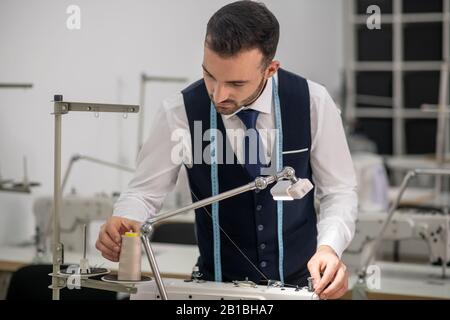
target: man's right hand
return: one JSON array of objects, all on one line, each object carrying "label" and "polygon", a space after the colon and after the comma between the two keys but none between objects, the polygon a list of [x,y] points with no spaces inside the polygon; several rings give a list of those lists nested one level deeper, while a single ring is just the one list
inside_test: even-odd
[{"label": "man's right hand", "polygon": [[127,218],[112,216],[114,217],[109,218],[106,223],[102,225],[96,244],[96,248],[101,252],[103,257],[114,262],[118,262],[120,253],[121,243],[121,235],[128,231],[132,231],[138,233],[140,232],[141,223],[137,221],[128,219]]}]

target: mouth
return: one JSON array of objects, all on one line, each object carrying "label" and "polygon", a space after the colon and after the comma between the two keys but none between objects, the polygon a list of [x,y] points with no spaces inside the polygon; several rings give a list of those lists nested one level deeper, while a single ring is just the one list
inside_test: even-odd
[{"label": "mouth", "polygon": [[224,102],[226,103],[222,103],[216,104],[216,107],[221,108],[222,108],[226,109],[234,106],[234,103],[230,102]]},{"label": "mouth", "polygon": [[229,104],[219,104],[215,106],[222,109],[226,109],[232,106]]}]

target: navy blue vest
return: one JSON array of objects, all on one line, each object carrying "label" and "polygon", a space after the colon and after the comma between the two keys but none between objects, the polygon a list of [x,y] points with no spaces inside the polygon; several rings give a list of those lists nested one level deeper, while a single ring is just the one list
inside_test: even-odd
[{"label": "navy blue vest", "polygon": [[[277,206],[270,193],[271,184],[266,190],[248,192],[219,202],[219,219],[221,227],[253,263],[269,280],[279,280],[277,224]],[[283,165],[294,167],[297,177],[312,179],[310,160],[311,141],[309,88],[305,79],[292,73],[280,69],[278,73],[279,94],[281,106],[283,137],[283,152],[308,148],[307,152],[283,154]],[[303,199],[283,202],[283,211],[284,271],[286,284],[305,285],[308,276],[307,263],[315,252],[317,243],[316,215],[314,207],[314,192],[312,191]],[[195,145],[194,138],[194,121],[200,121],[202,125],[202,134],[210,128],[210,100],[203,80],[199,80],[182,91],[191,134],[192,151]],[[221,256],[223,281],[243,280],[247,278],[255,282],[260,282],[265,279],[242,255],[223,233],[221,233]],[[200,254],[198,265],[206,280],[214,280],[214,263],[212,218],[201,208],[196,210],[196,230]],[[223,164],[218,163],[219,193],[247,184],[253,180],[233,153],[234,160],[233,164],[226,164],[226,152],[233,152],[227,138],[224,140],[222,154],[224,160]],[[211,196],[211,166],[203,161],[187,169],[190,188],[198,199],[193,197],[194,202]],[[217,128],[226,138],[225,127],[219,114]],[[202,151],[209,145],[210,141],[202,141]],[[211,213],[211,205],[205,208]]]}]

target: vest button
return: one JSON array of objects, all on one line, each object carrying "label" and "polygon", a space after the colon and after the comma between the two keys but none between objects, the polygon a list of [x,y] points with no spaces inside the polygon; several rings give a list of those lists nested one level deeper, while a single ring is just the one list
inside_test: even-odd
[{"label": "vest button", "polygon": [[262,231],[264,228],[264,226],[262,225],[258,225],[258,231]]},{"label": "vest button", "polygon": [[262,205],[257,205],[256,208],[257,211],[261,211],[262,209]]},{"label": "vest button", "polygon": [[260,264],[261,267],[264,268],[267,266],[267,262],[266,261],[262,261]]},{"label": "vest button", "polygon": [[263,244],[260,244],[260,249],[263,250],[266,248],[266,244],[265,243],[261,243]]},{"label": "vest button", "polygon": [[259,189],[255,189],[255,193],[257,194],[260,193],[261,190]]}]

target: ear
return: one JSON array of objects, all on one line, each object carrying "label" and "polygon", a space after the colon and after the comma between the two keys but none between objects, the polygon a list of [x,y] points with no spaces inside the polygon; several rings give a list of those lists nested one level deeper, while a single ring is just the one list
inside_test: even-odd
[{"label": "ear", "polygon": [[268,79],[270,78],[279,70],[280,66],[280,62],[275,60],[270,63],[265,72],[265,78]]}]

